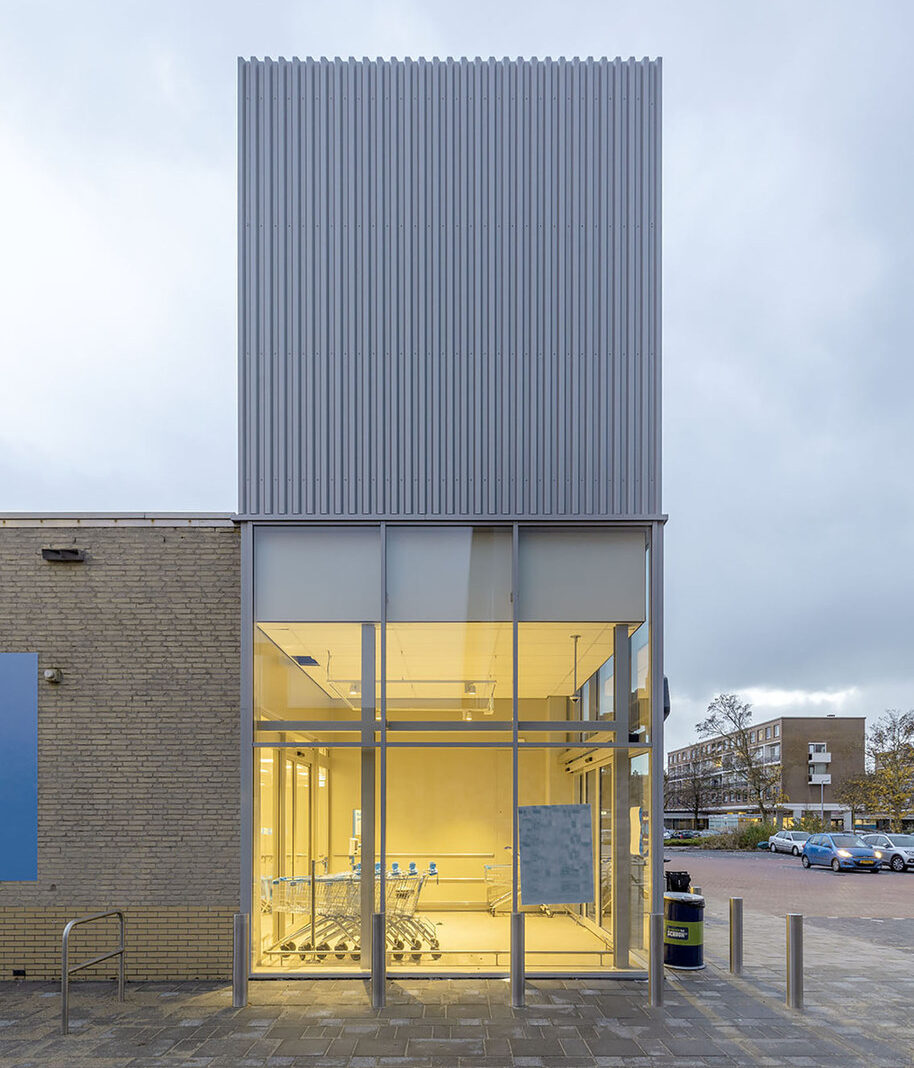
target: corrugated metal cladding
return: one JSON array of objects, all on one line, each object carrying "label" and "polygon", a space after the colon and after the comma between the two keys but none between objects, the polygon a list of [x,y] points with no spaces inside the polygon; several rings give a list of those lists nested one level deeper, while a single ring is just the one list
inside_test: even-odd
[{"label": "corrugated metal cladding", "polygon": [[240,60],[239,94],[240,298],[240,512],[268,516],[428,516],[601,517],[657,514],[660,510],[660,62],[644,60],[304,61]]}]

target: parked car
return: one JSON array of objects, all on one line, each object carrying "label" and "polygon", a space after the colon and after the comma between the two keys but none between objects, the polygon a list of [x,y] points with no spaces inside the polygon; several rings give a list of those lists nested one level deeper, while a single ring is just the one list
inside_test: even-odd
[{"label": "parked car", "polygon": [[889,866],[893,871],[900,872],[910,869],[914,869],[914,835],[908,834],[882,833],[862,834],[861,839],[868,845],[881,852],[883,857],[883,864]]},{"label": "parked car", "polygon": [[804,843],[802,853],[802,865],[807,869],[814,865],[829,866],[836,873],[845,870],[854,870],[878,872],[882,862],[882,852],[866,844],[858,835],[844,833],[814,834]]},{"label": "parked car", "polygon": [[810,837],[809,832],[786,830],[782,830],[777,832],[768,839],[768,847],[772,853],[779,852],[790,853],[794,856],[799,856],[805,843]]}]

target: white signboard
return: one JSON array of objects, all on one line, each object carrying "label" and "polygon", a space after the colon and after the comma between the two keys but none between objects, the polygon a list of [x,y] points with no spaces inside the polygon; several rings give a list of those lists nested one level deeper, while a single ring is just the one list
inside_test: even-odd
[{"label": "white signboard", "polygon": [[572,904],[594,902],[593,835],[591,807],[587,805],[541,805],[518,807],[519,856],[521,903],[527,905]]}]

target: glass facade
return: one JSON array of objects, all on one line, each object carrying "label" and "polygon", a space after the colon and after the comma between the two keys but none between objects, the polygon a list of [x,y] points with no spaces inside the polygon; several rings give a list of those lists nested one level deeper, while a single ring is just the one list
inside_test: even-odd
[{"label": "glass facade", "polygon": [[[650,527],[390,526],[255,526],[253,534],[252,690],[253,785],[252,962],[254,974],[364,974],[370,966],[371,915],[385,913],[385,965],[390,974],[506,975],[511,965],[511,914],[523,913],[527,974],[627,974],[644,971],[652,888],[652,675],[648,575]],[[528,818],[553,829],[521,844],[520,823]]]}]

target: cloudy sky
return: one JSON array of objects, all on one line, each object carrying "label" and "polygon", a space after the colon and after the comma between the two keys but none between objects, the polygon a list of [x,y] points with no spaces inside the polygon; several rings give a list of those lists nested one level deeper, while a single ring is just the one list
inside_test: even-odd
[{"label": "cloudy sky", "polygon": [[667,511],[667,668],[674,700],[668,744],[683,744],[713,693],[733,689],[752,699],[758,713],[877,714],[886,707],[914,707],[914,494],[912,223],[914,219],[914,66],[909,62],[914,9],[911,3],[657,2],[346,3],[3,0],[0,41],[0,511],[235,510],[235,100],[236,55],[353,55],[661,55],[664,60],[664,219],[665,507]]}]

